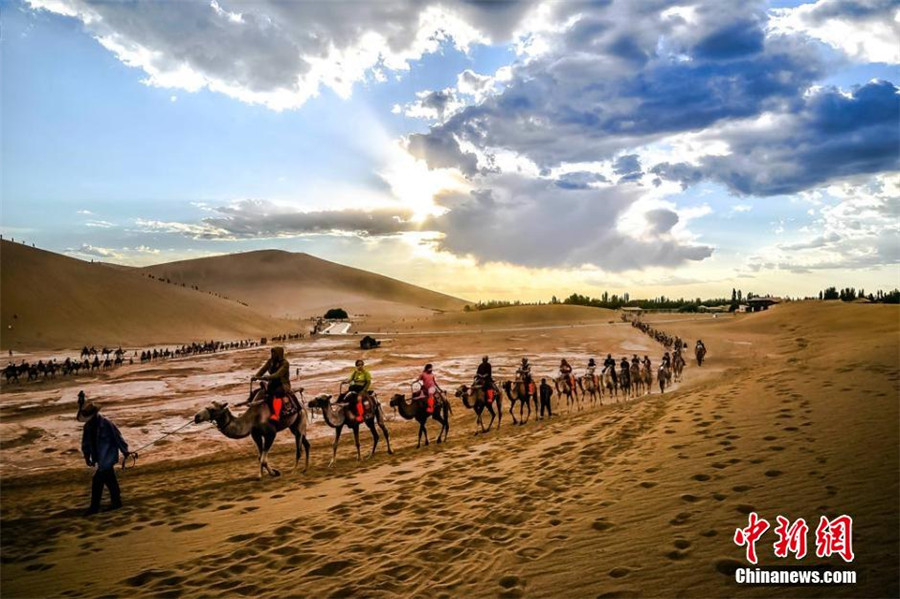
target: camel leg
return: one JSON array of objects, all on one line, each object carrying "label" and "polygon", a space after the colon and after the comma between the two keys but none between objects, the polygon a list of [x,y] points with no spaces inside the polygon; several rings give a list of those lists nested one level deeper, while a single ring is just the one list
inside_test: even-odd
[{"label": "camel leg", "polygon": [[[390,442],[390,436],[384,420],[383,412],[379,406],[376,416],[376,423],[381,430],[384,436],[388,455],[393,455],[393,451]],[[376,445],[377,445],[378,438],[373,425],[372,429]],[[373,454],[374,452],[374,446],[373,448]]]},{"label": "camel leg", "polygon": [[343,424],[335,429],[335,436],[333,444],[333,455],[331,460],[328,466],[329,468],[333,468],[335,463],[336,457],[336,452],[338,447],[339,441],[343,427]]},{"label": "camel leg", "polygon": [[251,436],[258,450],[258,464],[259,468],[258,475],[258,479],[261,480],[264,468],[263,466],[263,462],[265,450],[264,449],[262,435],[255,429],[251,431]]},{"label": "camel leg", "polygon": [[305,465],[303,471],[304,473],[308,470],[310,455],[310,443],[305,435],[303,435],[301,440],[303,448],[305,449]]},{"label": "camel leg", "polygon": [[[475,437],[480,433],[478,432],[483,432],[484,428],[483,423],[482,411],[476,411],[476,426]],[[480,426],[481,431],[478,430]]]},{"label": "camel leg", "polygon": [[290,429],[295,439],[295,462],[293,466],[290,471],[291,472],[295,471],[299,463],[302,453],[301,439],[301,435],[297,424],[300,420],[298,416],[291,425]]},{"label": "camel leg", "polygon": [[269,466],[267,460],[268,454],[272,447],[277,434],[274,427],[268,426],[264,433],[264,444],[265,449],[262,463],[269,476],[274,477],[280,476],[280,471]]},{"label": "camel leg", "polygon": [[360,445],[359,434],[359,427],[357,426],[352,428],[354,436],[354,440],[357,451],[358,457],[358,462],[362,461]]},{"label": "camel leg", "polygon": [[499,431],[502,421],[502,398],[499,393],[496,396],[497,415],[497,419],[498,429]]},{"label": "camel leg", "polygon": [[424,435],[426,448],[429,444],[429,441],[427,431],[426,421],[420,422],[420,430]]},{"label": "camel leg", "polygon": [[[515,416],[514,411],[514,410],[516,403],[514,400],[511,404],[510,409],[510,413],[512,417],[514,426],[518,424],[518,422]],[[492,413],[493,416],[493,410],[491,413]]]},{"label": "camel leg", "polygon": [[530,403],[526,402],[525,407],[527,407],[527,414],[525,418],[525,423],[529,420],[532,413],[531,407]]},{"label": "camel leg", "polygon": [[483,432],[487,432],[491,430],[494,421],[496,416],[493,408],[491,405],[487,405],[487,408],[491,415],[491,419],[488,426],[486,430],[483,430]]},{"label": "camel leg", "polygon": [[419,428],[417,438],[417,448],[418,450],[421,446],[421,441],[423,433],[424,426],[422,422],[419,422]]}]

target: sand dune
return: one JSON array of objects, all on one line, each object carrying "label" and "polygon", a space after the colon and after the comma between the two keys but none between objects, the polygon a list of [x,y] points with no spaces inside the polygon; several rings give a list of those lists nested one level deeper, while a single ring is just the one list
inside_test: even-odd
[{"label": "sand dune", "polygon": [[236,339],[274,334],[299,328],[296,323],[289,323],[259,314],[237,302],[151,279],[136,271],[82,261],[3,240],[0,248],[0,345],[3,349],[70,348],[85,344],[130,346],[160,343],[180,343],[208,339]]},{"label": "sand dune", "polygon": [[[337,469],[327,470],[329,431],[313,439],[311,471],[257,483],[250,442],[230,442],[209,431],[192,432],[190,448],[218,447],[191,459],[148,461],[121,477],[128,505],[121,511],[81,520],[76,509],[86,502],[88,474],[73,455],[71,469],[3,479],[2,584],[3,595],[236,596],[637,597],[898,596],[899,522],[897,508],[900,492],[898,420],[900,313],[899,307],[812,303],[785,304],[768,312],[725,319],[674,319],[659,326],[693,340],[702,336],[710,351],[703,369],[689,363],[683,384],[669,393],[604,405],[513,428],[507,415],[500,430],[473,438],[473,415],[455,402],[449,443],[415,450],[414,426],[394,420],[389,423],[395,452],[357,465],[349,436],[342,438]],[[492,354],[500,377],[510,376],[518,355],[532,355],[538,376],[551,375],[563,354],[580,369],[587,357],[644,344],[655,361],[662,350],[628,325],[599,323],[595,326],[538,329],[487,335],[397,336],[369,356],[378,389],[386,396],[412,377],[425,359],[435,362],[439,379],[446,388],[468,380],[481,352]],[[858,584],[792,587],[736,586],[732,572],[745,561],[731,536],[753,510],[774,523],[775,516],[804,517],[813,529],[820,515],[853,515],[855,562],[816,558],[810,530],[811,553],[799,563],[856,570]],[[354,356],[351,339],[323,339],[288,345],[311,393],[332,388]],[[167,413],[184,417],[210,394],[185,392]],[[758,546],[762,565],[790,565],[772,556],[772,531]],[[279,438],[271,460],[284,467],[290,459],[291,444]],[[124,425],[134,405],[106,408]],[[220,395],[243,393],[235,381],[224,381]],[[170,452],[185,453],[187,438],[166,446]],[[247,352],[245,369],[263,353]],[[135,370],[117,384],[134,383]],[[103,568],[84,567],[87,559]]]},{"label": "sand dune", "polygon": [[462,300],[383,276],[330,262],[306,254],[266,250],[176,262],[146,267],[144,271],[166,278],[242,300],[258,311],[276,317],[298,317],[321,316],[328,308],[341,307],[353,314],[366,314],[392,317],[430,314],[436,310],[461,310],[466,302]]}]

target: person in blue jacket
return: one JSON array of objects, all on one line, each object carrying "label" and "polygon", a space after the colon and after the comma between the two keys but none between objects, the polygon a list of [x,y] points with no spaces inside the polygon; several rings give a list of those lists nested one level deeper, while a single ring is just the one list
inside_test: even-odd
[{"label": "person in blue jacket", "polygon": [[108,488],[111,500],[111,510],[122,507],[120,490],[114,469],[119,460],[119,451],[125,457],[129,456],[128,446],[115,424],[99,414],[99,406],[85,400],[85,395],[82,390],[78,396],[78,408],[77,420],[84,423],[82,442],[82,450],[87,466],[97,468],[92,481],[91,503],[85,515],[98,513],[104,485]]}]

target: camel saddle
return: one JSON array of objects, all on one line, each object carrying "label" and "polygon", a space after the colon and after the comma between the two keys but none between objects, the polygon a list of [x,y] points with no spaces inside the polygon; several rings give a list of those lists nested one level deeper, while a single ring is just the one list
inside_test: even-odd
[{"label": "camel saddle", "polygon": [[[357,407],[357,398],[358,394],[354,392],[348,392],[338,399],[337,403],[342,404],[346,419],[356,421],[358,416]],[[363,406],[363,417],[364,421],[374,418],[376,402],[375,401],[376,394],[371,390],[364,396],[359,397]]]}]

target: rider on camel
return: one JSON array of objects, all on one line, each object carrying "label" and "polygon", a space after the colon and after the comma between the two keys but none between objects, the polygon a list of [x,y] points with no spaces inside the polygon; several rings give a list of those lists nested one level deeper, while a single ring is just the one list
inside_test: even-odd
[{"label": "rider on camel", "polygon": [[611,372],[613,383],[617,385],[616,361],[611,356],[611,354],[608,354],[604,362],[604,371],[608,370]]},{"label": "rider on camel", "polygon": [[481,386],[489,404],[493,403],[495,391],[492,375],[492,367],[487,356],[483,356],[482,361],[479,365],[476,372],[474,386]]},{"label": "rider on camel", "polygon": [[592,380],[596,388],[598,385],[598,381],[597,376],[595,373],[596,363],[594,358],[590,358],[587,367],[585,376]]},{"label": "rider on camel", "polygon": [[560,379],[564,379],[568,381],[571,389],[573,392],[575,389],[575,380],[572,367],[569,364],[566,359],[562,358],[559,369]]},{"label": "rider on camel", "polygon": [[528,390],[529,395],[534,394],[534,385],[531,372],[531,367],[526,357],[523,357],[519,368],[517,369],[516,374],[526,385]]},{"label": "rider on camel", "polygon": [[663,356],[661,361],[661,365],[666,369],[668,370],[671,366],[671,360],[670,355],[668,351],[666,351]]},{"label": "rider on camel", "polygon": [[633,354],[633,356],[631,362],[632,366],[636,366],[639,367],[640,365],[640,360],[637,354]]},{"label": "rider on camel", "polygon": [[353,405],[357,414],[357,422],[364,422],[364,408],[363,401],[368,395],[368,390],[370,389],[372,378],[368,370],[365,369],[363,360],[359,359],[355,362],[355,368],[350,375],[348,392],[345,397],[352,395]]},{"label": "rider on camel", "polygon": [[442,391],[436,382],[436,378],[433,372],[433,368],[432,364],[426,364],[423,371],[415,381],[421,383],[421,388],[427,395],[427,405],[426,412],[429,414],[433,414],[435,405],[435,394],[438,390]]},{"label": "rider on camel", "polygon": [[285,358],[284,348],[280,346],[271,347],[270,357],[250,381],[262,380],[267,382],[265,400],[271,412],[270,420],[278,422],[287,394],[291,391],[290,376],[290,367],[288,362]]},{"label": "rider on camel", "polygon": [[626,387],[630,386],[630,367],[628,362],[627,357],[623,357],[620,364],[621,373],[623,384]]},{"label": "rider on camel", "polygon": [[642,361],[642,363],[646,368],[649,372],[651,369],[651,361],[648,356],[649,355],[645,355]]}]

